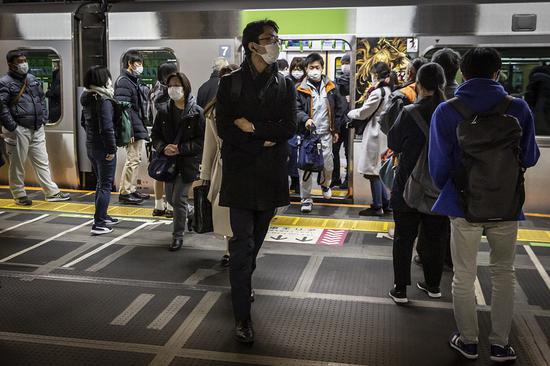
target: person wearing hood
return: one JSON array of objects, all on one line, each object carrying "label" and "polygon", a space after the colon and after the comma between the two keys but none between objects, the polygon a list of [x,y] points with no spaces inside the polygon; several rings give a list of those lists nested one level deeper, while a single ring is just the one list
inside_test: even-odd
[{"label": "person wearing hood", "polygon": [[109,233],[113,231],[112,226],[118,223],[117,219],[111,217],[107,214],[116,167],[116,155],[117,149],[115,135],[115,127],[113,119],[115,114],[113,102],[114,94],[110,72],[105,66],[93,66],[85,74],[84,81],[85,90],[81,96],[80,101],[83,108],[81,123],[86,132],[86,139],[87,155],[91,162],[96,178],[95,206],[94,221],[91,231],[91,235],[100,235]]},{"label": "person wearing hood", "polygon": [[26,206],[32,205],[32,200],[26,195],[25,186],[25,163],[29,158],[47,202],[64,201],[71,199],[69,194],[61,192],[52,179],[49,164],[44,126],[48,121],[48,116],[45,98],[40,82],[36,77],[29,73],[29,65],[24,52],[20,50],[12,50],[7,53],[6,58],[9,70],[7,75],[0,78],[0,122],[5,139],[9,161],[9,183],[11,192],[16,204]]},{"label": "person wearing hood", "polygon": [[222,57],[217,57],[214,61],[212,67],[212,72],[209,79],[200,86],[197,93],[197,103],[201,108],[205,109],[209,102],[215,98],[217,92],[220,79],[219,73],[221,69],[229,64],[226,58]]},{"label": "person wearing hood", "polygon": [[237,341],[244,343],[251,343],[255,340],[250,311],[254,297],[252,290],[252,276],[256,266],[256,258],[264,240],[277,207],[289,205],[287,169],[289,151],[287,141],[295,134],[296,124],[295,87],[277,71],[276,61],[279,55],[280,40],[277,35],[278,27],[274,21],[262,20],[249,23],[243,30],[242,43],[246,58],[239,69],[221,79],[216,101],[216,124],[219,136],[223,141],[221,153],[222,163],[222,179],[219,204],[230,209],[230,222],[233,235],[229,242],[230,260],[229,273],[234,316],[236,321],[234,330]]},{"label": "person wearing hood", "polygon": [[[491,332],[489,336],[491,360],[501,362],[515,360],[517,356],[509,341],[513,315],[515,287],[516,282],[514,264],[519,220],[524,220],[523,213],[519,214],[516,220],[483,222],[467,222],[463,197],[456,186],[460,179],[456,173],[468,169],[463,162],[464,153],[458,140],[458,126],[465,119],[452,100],[440,104],[433,114],[429,134],[429,171],[434,183],[441,191],[432,209],[434,213],[451,217],[451,250],[454,267],[454,274],[452,286],[454,314],[458,331],[451,334],[449,345],[467,359],[478,359],[478,340],[479,332],[475,296],[475,285],[477,269],[477,255],[482,235],[486,235],[490,248],[490,267],[492,288],[491,301]],[[502,64],[500,55],[495,48],[479,47],[467,51],[462,58],[460,69],[465,80],[456,90],[455,96],[465,107],[478,115],[493,110],[509,97],[502,85],[497,82]],[[506,117],[515,117],[521,128],[521,135],[518,148],[519,166],[510,161],[509,172],[501,170],[485,179],[491,187],[474,187],[471,195],[483,196],[483,189],[499,190],[492,184],[514,170],[530,168],[537,163],[540,153],[535,138],[533,117],[526,102],[518,98],[507,101]],[[496,160],[502,156],[496,148],[489,152]]]},{"label": "person wearing hood", "polygon": [[[169,61],[158,66],[157,73],[157,81],[153,87],[149,95],[149,120],[154,121],[157,114],[157,106],[170,100],[167,89],[166,82],[166,78],[171,74],[178,71],[177,64]],[[173,207],[164,198],[164,182],[154,180],[154,196],[155,202],[152,216],[164,216],[168,218],[173,218]]]},{"label": "person wearing hood", "polygon": [[534,117],[536,134],[546,136],[550,135],[550,65],[534,67],[529,76],[529,81],[524,98],[532,110]]},{"label": "person wearing hood", "polygon": [[158,105],[158,111],[153,125],[151,137],[154,149],[159,153],[176,159],[177,176],[173,182],[167,182],[165,185],[167,201],[173,206],[173,239],[168,248],[172,251],[179,250],[182,246],[186,224],[192,215],[193,207],[188,200],[188,193],[192,183],[199,178],[199,167],[202,155],[205,132],[205,118],[202,108],[196,104],[195,100],[191,93],[191,84],[185,74],[179,72],[169,75],[166,79],[170,101]]},{"label": "person wearing hood", "polygon": [[127,68],[123,71],[115,83],[115,98],[120,101],[128,102],[131,104],[130,115],[132,123],[132,138],[126,149],[127,154],[125,163],[121,174],[119,194],[119,202],[127,204],[142,204],[143,200],[149,198],[149,194],[142,193],[137,190],[136,183],[138,175],[138,171],[141,161],[142,151],[144,147],[145,141],[149,141],[149,135],[147,130],[148,118],[148,107],[147,109],[149,89],[140,81],[140,76],[143,72],[143,57],[137,51],[131,51],[126,54],[125,59],[125,64]]},{"label": "person wearing hood", "polygon": [[[298,128],[299,133],[303,135],[314,132],[320,136],[321,140],[324,165],[320,180],[323,197],[328,200],[332,197],[331,184],[333,169],[333,145],[338,139],[338,133],[343,116],[344,107],[335,83],[323,75],[324,61],[321,55],[317,53],[312,53],[307,56],[304,63],[308,75],[297,88]],[[312,211],[313,202],[311,198],[312,180],[311,175],[304,181],[305,172],[300,170],[301,213],[308,213]]]}]

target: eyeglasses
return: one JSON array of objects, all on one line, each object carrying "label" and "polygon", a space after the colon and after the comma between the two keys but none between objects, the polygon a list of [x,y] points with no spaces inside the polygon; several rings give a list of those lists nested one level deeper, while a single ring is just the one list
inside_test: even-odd
[{"label": "eyeglasses", "polygon": [[279,37],[275,36],[271,36],[269,37],[260,38],[257,40],[262,41],[268,41],[268,44],[275,44],[282,45],[282,41]]}]

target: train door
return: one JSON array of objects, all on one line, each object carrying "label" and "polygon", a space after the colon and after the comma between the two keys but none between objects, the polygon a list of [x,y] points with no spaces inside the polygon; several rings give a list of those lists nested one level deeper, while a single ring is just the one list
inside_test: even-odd
[{"label": "train door", "polygon": [[[290,64],[295,57],[305,58],[309,54],[315,52],[320,54],[324,61],[324,67],[323,74],[328,76],[330,80],[334,81],[342,75],[340,59],[347,52],[351,52],[351,45],[347,40],[339,39],[319,39],[297,38],[287,39],[282,36],[283,42],[280,57],[286,59]],[[332,187],[332,200],[339,201],[352,201],[352,185],[351,180],[346,179],[353,169],[353,155],[352,151],[348,151],[348,160],[346,157],[344,146],[339,149],[339,159],[335,160],[340,173],[338,185]],[[312,192],[314,200],[322,200],[322,193],[320,185],[322,178],[316,175],[312,175],[313,183],[313,188]],[[299,200],[300,194],[294,190],[289,191],[293,200]],[[348,140],[351,142],[351,136]],[[353,146],[351,143],[347,146]]]}]

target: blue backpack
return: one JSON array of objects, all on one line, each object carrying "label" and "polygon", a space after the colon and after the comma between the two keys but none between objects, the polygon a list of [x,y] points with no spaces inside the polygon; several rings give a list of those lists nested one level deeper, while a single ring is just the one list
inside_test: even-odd
[{"label": "blue backpack", "polygon": [[298,169],[302,170],[305,172],[303,180],[307,181],[311,175],[311,173],[318,172],[322,172],[324,167],[324,161],[321,140],[320,136],[313,131],[306,135],[298,135],[297,139],[298,153]]}]

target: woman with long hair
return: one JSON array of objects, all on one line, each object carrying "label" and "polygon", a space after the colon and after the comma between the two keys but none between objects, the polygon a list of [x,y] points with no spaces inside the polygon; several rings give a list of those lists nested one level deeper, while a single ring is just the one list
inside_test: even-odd
[{"label": "woman with long hair", "polygon": [[[414,104],[404,108],[388,134],[388,142],[389,148],[399,155],[399,161],[391,194],[391,201],[395,224],[395,230],[393,248],[394,287],[388,295],[397,303],[407,303],[407,286],[411,284],[410,268],[414,242],[418,235],[419,226],[423,233],[422,260],[425,282],[417,282],[417,287],[426,293],[431,298],[441,298],[440,285],[447,245],[450,238],[450,223],[448,217],[419,211],[408,204],[412,201],[406,201],[405,186],[420,158],[428,159],[426,154],[421,154],[429,142],[429,130],[431,117],[438,105],[445,100],[445,75],[442,67],[435,63],[427,63],[418,70],[416,82],[416,90],[419,97]],[[424,207],[431,207],[433,202],[426,198]],[[433,185],[425,188],[433,189]]]},{"label": "woman with long hair", "polygon": [[170,101],[158,105],[158,111],[154,123],[151,136],[154,148],[157,152],[166,156],[175,158],[177,175],[174,181],[165,183],[167,201],[174,207],[173,221],[174,225],[173,232],[173,240],[169,247],[171,251],[179,250],[183,244],[183,238],[188,218],[190,219],[193,212],[193,208],[188,199],[188,194],[191,184],[199,177],[199,167],[203,148],[205,125],[203,110],[196,103],[194,98],[191,94],[191,85],[189,79],[182,73],[177,72],[169,75],[166,79]]},{"label": "woman with long hair", "polygon": [[[215,98],[207,104],[204,111],[206,122],[205,138],[200,175],[200,179],[210,184],[208,198],[212,205],[212,214],[214,233],[225,238],[226,244],[226,249],[221,261],[222,266],[228,266],[230,261],[228,246],[228,240],[233,234],[231,228],[229,217],[229,208],[219,206],[219,196],[221,185],[222,166],[221,153],[222,141],[217,132],[215,112],[216,98]],[[224,75],[228,74],[237,69],[239,65],[231,64],[222,68],[219,73],[221,79]]]}]

